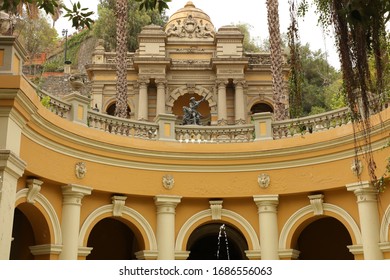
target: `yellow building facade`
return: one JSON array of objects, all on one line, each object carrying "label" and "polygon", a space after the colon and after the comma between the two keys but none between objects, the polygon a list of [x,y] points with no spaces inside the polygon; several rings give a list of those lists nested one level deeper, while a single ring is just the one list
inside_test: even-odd
[{"label": "yellow building facade", "polygon": [[[76,90],[61,101],[38,89],[20,73],[25,54],[15,37],[0,37],[0,259],[165,259],[377,259],[390,259],[390,196],[388,191],[380,192],[369,180],[366,164],[361,154],[356,162],[354,146],[362,140],[349,121],[347,108],[312,117],[277,122],[272,120],[272,95],[269,56],[265,54],[244,55],[242,51],[242,35],[233,27],[227,26],[215,31],[209,16],[190,3],[173,15],[165,29],[155,26],[146,26],[140,35],[140,50],[134,54],[129,54],[128,80],[129,84],[129,119],[121,119],[108,115],[114,99],[115,71],[112,61],[113,55],[98,45],[93,55],[93,63],[86,67],[92,86],[91,99],[81,96]],[[371,145],[379,176],[386,174],[389,152],[387,147],[390,128],[390,108],[372,117]],[[191,97],[206,99],[200,108],[203,125],[181,125],[182,107],[186,106]],[[51,96],[47,105],[43,107],[41,98]]]}]

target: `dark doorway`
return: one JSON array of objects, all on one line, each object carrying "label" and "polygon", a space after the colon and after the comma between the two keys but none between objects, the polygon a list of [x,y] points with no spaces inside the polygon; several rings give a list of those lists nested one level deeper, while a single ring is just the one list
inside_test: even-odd
[{"label": "dark doorway", "polygon": [[120,221],[112,218],[105,218],[97,223],[92,230],[88,239],[87,246],[93,248],[91,254],[87,256],[87,260],[129,260],[136,259],[135,254],[139,249],[138,243],[132,230],[127,225]]},{"label": "dark doorway", "polygon": [[336,219],[331,217],[326,217],[315,221],[306,226],[300,234],[297,241],[296,249],[300,251],[299,260],[353,260],[354,258],[353,254],[349,252],[347,246],[352,244],[352,241],[348,231],[342,223]]},{"label": "dark doorway", "polygon": [[[216,259],[225,260],[229,259],[232,260],[247,260],[245,250],[248,250],[248,246],[244,236],[238,230],[231,226],[225,224],[226,240],[224,231],[220,232],[222,224],[208,224],[199,227],[192,233],[188,241],[187,248],[190,253],[188,260],[218,260]],[[220,238],[218,239],[219,234]]]},{"label": "dark doorway", "polygon": [[32,246],[36,245],[33,228],[30,222],[27,217],[23,214],[24,213],[17,208],[15,210],[14,217],[13,230],[12,234],[13,240],[11,244],[11,248],[10,257],[11,260],[33,260],[34,258],[28,246]]}]

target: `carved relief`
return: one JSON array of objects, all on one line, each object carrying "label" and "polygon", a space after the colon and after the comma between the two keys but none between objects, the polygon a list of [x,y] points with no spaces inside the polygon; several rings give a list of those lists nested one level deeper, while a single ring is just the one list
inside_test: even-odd
[{"label": "carved relief", "polygon": [[212,220],[221,220],[222,216],[222,205],[223,201],[221,200],[211,200],[209,201],[210,205]]},{"label": "carved relief", "polygon": [[76,162],[75,169],[75,174],[78,179],[83,179],[85,176],[87,172],[86,164],[83,162],[78,162],[77,164]]},{"label": "carved relief", "polygon": [[113,211],[113,216],[118,217],[122,216],[123,215],[123,211],[125,207],[125,202],[127,198],[126,196],[114,196],[112,197]]},{"label": "carved relief", "polygon": [[270,176],[267,174],[263,174],[265,173],[258,175],[258,183],[261,188],[268,188],[270,183]]},{"label": "carved relief", "polygon": [[164,175],[162,179],[162,182],[165,189],[169,190],[173,188],[174,184],[174,177],[171,175]]},{"label": "carved relief", "polygon": [[176,23],[172,23],[168,28],[166,32],[168,37],[191,38],[195,37],[198,38],[213,38],[215,34],[214,28],[208,23],[204,23],[202,19],[199,21],[193,18],[193,17],[190,13],[184,21],[178,20],[177,19]]},{"label": "carved relief", "polygon": [[28,189],[27,197],[26,199],[28,203],[34,204],[39,193],[40,193],[41,187],[41,186],[43,183],[42,181],[35,179],[28,179],[27,182],[27,186],[29,190]]},{"label": "carved relief", "polygon": [[351,166],[351,170],[355,176],[360,176],[362,172],[363,166],[361,161],[359,160],[354,160]]},{"label": "carved relief", "polygon": [[323,210],[324,212],[323,205],[323,201],[324,195],[320,194],[316,195],[311,195],[307,197],[309,197],[311,206],[312,206],[314,215],[323,215]]}]

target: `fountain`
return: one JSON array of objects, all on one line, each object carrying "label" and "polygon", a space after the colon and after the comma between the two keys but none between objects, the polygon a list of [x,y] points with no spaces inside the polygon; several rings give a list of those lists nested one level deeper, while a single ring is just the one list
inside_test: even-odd
[{"label": "fountain", "polygon": [[217,255],[217,259],[220,259],[221,255],[221,239],[224,238],[226,251],[227,259],[228,260],[230,260],[229,249],[228,239],[227,236],[225,223],[220,226],[218,237]]}]

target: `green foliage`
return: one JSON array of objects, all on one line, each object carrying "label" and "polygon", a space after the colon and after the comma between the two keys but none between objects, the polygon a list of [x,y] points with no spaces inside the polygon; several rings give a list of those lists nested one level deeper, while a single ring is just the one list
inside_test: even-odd
[{"label": "green foliage", "polygon": [[323,108],[323,111],[327,111],[339,108],[346,104],[342,90],[342,85],[341,74],[334,69],[327,61],[324,53],[319,50],[317,51],[311,51],[308,44],[305,45],[300,47],[300,54],[302,62],[302,75],[303,79],[302,86],[303,104],[302,102],[303,110],[303,114],[306,115],[313,114],[321,111],[317,108]]},{"label": "green foliage", "polygon": [[143,9],[148,10],[152,10],[157,9],[161,14],[165,9],[169,9],[169,7],[167,3],[171,2],[171,0],[135,0],[140,3],[139,9],[141,10]]},{"label": "green foliage", "polygon": [[[134,0],[128,0],[129,15],[127,29],[127,47],[129,51],[135,51],[138,47],[138,42],[137,37],[143,27],[150,24],[154,24],[164,26],[168,19],[165,13],[160,14],[157,10],[149,10],[147,11],[139,9],[139,3]],[[116,28],[115,5],[115,0],[101,0],[98,9],[99,18],[96,21],[93,28],[94,35],[99,38],[104,39],[107,48],[113,50],[116,48]]]},{"label": "green foliage", "polygon": [[240,22],[237,24],[233,24],[240,29],[240,31],[244,34],[243,47],[244,52],[260,52],[261,50],[260,46],[259,46],[251,36],[250,31],[253,27],[250,25],[246,23],[242,23]]},{"label": "green foliage", "polygon": [[83,28],[85,25],[89,30],[91,27],[91,25],[94,21],[89,17],[95,13],[91,11],[88,11],[88,8],[81,8],[81,6],[80,2],[78,2],[73,4],[72,8],[68,8],[65,6],[63,6],[63,9],[67,12],[64,16],[64,17],[68,17],[71,22],[72,20],[72,26],[76,28],[77,29]]},{"label": "green foliage", "polygon": [[89,37],[92,36],[92,31],[88,29],[84,29],[68,38],[67,55],[67,60],[70,60],[73,64],[77,64],[77,61],[78,53],[82,43]]},{"label": "green foliage", "polygon": [[47,60],[43,65],[43,72],[63,72],[64,70],[64,60],[62,57],[61,59],[57,58],[55,59]]},{"label": "green foliage", "polygon": [[72,20],[72,27],[79,29],[86,27],[90,28],[93,21],[90,17],[93,13],[86,8],[81,8],[80,2],[73,4],[72,8],[68,8],[57,0],[4,0],[1,8],[0,9],[9,12],[16,14],[18,9],[16,8],[20,5],[27,4],[35,4],[37,8],[46,12],[46,14],[55,14],[56,9],[60,6],[67,12],[63,17],[68,17],[71,22]]},{"label": "green foliage", "polygon": [[46,96],[41,99],[41,104],[46,108],[50,108],[50,104],[51,98],[48,96]]}]

